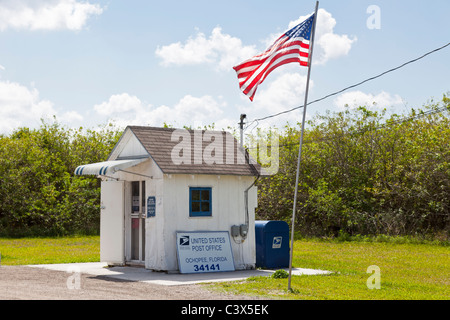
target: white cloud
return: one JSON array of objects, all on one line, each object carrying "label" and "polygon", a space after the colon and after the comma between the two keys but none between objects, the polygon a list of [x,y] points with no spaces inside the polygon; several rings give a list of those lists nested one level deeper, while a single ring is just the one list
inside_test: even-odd
[{"label": "white cloud", "polygon": [[39,124],[41,118],[47,119],[52,117],[56,112],[53,107],[53,103],[47,100],[42,100],[39,96],[39,91],[35,88],[30,89],[17,83],[7,81],[5,82],[1,81],[0,84],[0,133],[7,133],[20,126],[35,126]]},{"label": "white cloud", "polygon": [[[286,107],[292,107],[300,105],[304,97],[306,81],[307,76],[296,73],[283,73],[267,85],[267,87],[256,94],[254,101],[256,105],[267,113],[277,113],[286,110]],[[310,89],[313,85],[313,81],[310,79]]]},{"label": "white cloud", "polygon": [[0,3],[0,32],[9,28],[13,29],[38,30],[57,30],[61,29],[76,30],[82,29],[85,25],[89,17],[93,15],[100,15],[103,11],[100,5],[87,2],[82,2],[75,0],[2,0]]},{"label": "white cloud", "polygon": [[112,115],[124,114],[132,112],[137,113],[144,111],[144,107],[141,101],[135,96],[131,96],[126,93],[121,94],[112,95],[109,100],[98,105],[95,105],[94,108],[98,114],[103,115],[111,116]]},{"label": "white cloud", "polygon": [[403,104],[403,100],[400,96],[396,94],[392,95],[384,91],[380,92],[381,93],[375,95],[370,93],[365,93],[361,91],[352,91],[341,94],[334,100],[334,105],[342,109],[347,105],[351,108],[355,108],[359,106],[365,106],[369,107],[373,106],[381,108],[386,108],[394,106]]},{"label": "white cloud", "polygon": [[77,121],[81,121],[85,118],[77,112],[75,111],[67,111],[69,112],[65,112],[62,116],[62,119],[61,119],[64,123],[68,123],[69,124]]},{"label": "white cloud", "polygon": [[[198,31],[196,35],[187,39],[184,43],[180,42],[173,43],[165,46],[158,46],[155,53],[158,57],[162,59],[161,64],[164,66],[174,66],[202,64],[211,64],[215,65],[215,69],[220,71],[225,70],[231,71],[233,66],[245,60],[250,58],[266,49],[257,49],[254,45],[245,47],[240,39],[223,33],[221,27],[216,27],[212,31],[208,38],[204,33]],[[332,59],[347,55],[357,38],[346,35],[339,35],[333,32],[337,22],[328,11],[319,8],[317,26],[315,51],[313,61],[314,64],[323,64]],[[280,35],[275,33],[268,36],[263,42],[267,47],[273,43]],[[308,17],[309,16],[302,16],[298,19],[289,23],[289,28],[293,27]]]},{"label": "white cloud", "polygon": [[[316,25],[315,41],[314,45],[313,60],[313,64],[324,64],[331,59],[335,59],[348,54],[353,43],[357,41],[356,35],[350,38],[347,34],[339,35],[333,32],[336,25],[336,19],[333,18],[331,14],[324,9],[318,9],[318,19]],[[301,16],[297,20],[289,22],[289,28],[294,27],[302,21],[306,19],[309,15]]]},{"label": "white cloud", "polygon": [[216,70],[229,70],[238,63],[256,54],[256,50],[254,46],[243,46],[242,41],[238,38],[222,33],[221,27],[217,27],[212,30],[211,35],[207,38],[202,32],[197,32],[196,36],[186,40],[184,44],[180,42],[173,43],[162,47],[158,46],[155,52],[162,60],[161,64],[164,66],[176,65],[178,66],[182,65],[209,64],[214,64]]},{"label": "white cloud", "polygon": [[75,111],[67,111],[60,115],[51,101],[41,98],[37,89],[32,86],[29,88],[16,82],[4,81],[0,81],[0,134],[9,134],[15,129],[22,127],[36,128],[40,126],[42,120],[52,122],[55,115],[58,121],[67,125],[71,125],[75,122],[83,120],[83,116]]},{"label": "white cloud", "polygon": [[155,114],[161,119],[172,119],[172,121],[184,121],[191,124],[194,122],[200,122],[204,123],[210,119],[214,119],[216,120],[221,118],[223,114],[222,108],[227,104],[218,102],[212,97],[207,95],[200,97],[194,97],[190,95],[185,95],[172,109],[165,106],[160,107],[155,110]]},{"label": "white cloud", "polygon": [[113,95],[106,101],[94,106],[94,110],[100,115],[106,116],[106,120],[114,122],[118,126],[123,127],[130,125],[140,125],[163,126],[164,123],[175,127],[192,126],[196,128],[199,126],[215,124],[218,129],[226,128],[231,122],[223,118],[223,109],[227,104],[208,95],[200,97],[194,97],[188,94],[182,98],[173,106],[162,105],[157,107],[144,103],[138,98],[127,93]]}]

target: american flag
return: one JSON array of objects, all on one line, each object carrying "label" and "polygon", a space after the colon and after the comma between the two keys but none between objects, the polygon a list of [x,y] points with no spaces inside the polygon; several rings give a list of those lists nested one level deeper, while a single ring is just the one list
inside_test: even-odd
[{"label": "american flag", "polygon": [[255,56],[232,68],[236,71],[239,82],[239,85],[244,94],[248,96],[252,102],[258,86],[262,83],[271,71],[282,65],[293,62],[299,62],[301,66],[308,66],[310,41],[312,28],[314,19],[314,13],[311,16],[293,28],[287,31],[281,36],[263,53]]}]

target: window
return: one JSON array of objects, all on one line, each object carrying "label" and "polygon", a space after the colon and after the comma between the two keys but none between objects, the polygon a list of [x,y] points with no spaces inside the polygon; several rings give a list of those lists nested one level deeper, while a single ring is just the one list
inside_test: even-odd
[{"label": "window", "polygon": [[140,195],[139,181],[133,181],[131,182],[132,194],[132,208],[131,213],[139,213],[140,211]]},{"label": "window", "polygon": [[190,217],[197,217],[212,216],[211,193],[212,188],[202,187],[190,187],[189,194],[190,204],[190,208],[189,213]]},{"label": "window", "polygon": [[139,214],[139,213],[143,214],[145,211],[145,194],[146,196],[145,189],[145,181],[132,181],[131,184],[132,201],[131,208],[131,213],[134,214]]}]

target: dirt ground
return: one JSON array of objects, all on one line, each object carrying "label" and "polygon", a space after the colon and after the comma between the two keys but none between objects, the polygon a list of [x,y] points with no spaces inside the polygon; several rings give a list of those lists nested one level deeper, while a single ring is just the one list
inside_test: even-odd
[{"label": "dirt ground", "polygon": [[69,280],[70,274],[62,271],[56,271],[39,268],[33,268],[25,266],[0,266],[0,300],[122,300],[228,300],[255,299],[255,297],[229,295],[207,290],[203,285],[191,285],[169,286],[113,279],[103,276],[95,276],[87,274],[80,274],[79,288],[73,288],[74,283]]}]

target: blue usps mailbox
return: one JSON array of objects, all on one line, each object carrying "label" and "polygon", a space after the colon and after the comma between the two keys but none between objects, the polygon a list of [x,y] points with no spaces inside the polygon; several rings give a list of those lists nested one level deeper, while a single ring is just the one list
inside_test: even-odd
[{"label": "blue usps mailbox", "polygon": [[284,268],[289,267],[289,225],[284,221],[255,221],[255,231],[256,253],[256,267],[269,268]]}]

